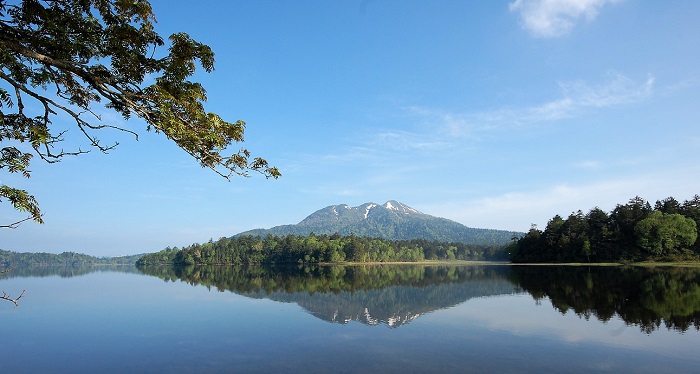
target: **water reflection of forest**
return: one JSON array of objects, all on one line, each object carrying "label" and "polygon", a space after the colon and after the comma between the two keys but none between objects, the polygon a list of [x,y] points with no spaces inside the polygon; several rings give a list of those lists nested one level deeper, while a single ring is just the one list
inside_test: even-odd
[{"label": "water reflection of forest", "polygon": [[283,302],[296,303],[318,318],[335,323],[345,323],[356,321],[370,325],[386,325],[390,327],[397,327],[407,324],[419,316],[440,309],[451,307],[472,298],[513,293],[517,291],[508,279],[508,267],[500,266],[483,267],[479,266],[464,267],[446,266],[333,266],[272,268],[256,267],[228,267],[207,266],[203,267],[143,267],[145,273],[158,276],[168,281],[178,279],[194,285],[199,284],[215,288],[221,291],[228,290],[247,297],[268,299]]},{"label": "water reflection of forest", "polygon": [[20,266],[7,269],[2,273],[0,273],[0,279],[7,278],[40,277],[49,277],[56,276],[62,278],[67,278],[83,276],[91,273],[100,272],[115,272],[126,273],[143,274],[133,265],[99,265],[59,266],[50,265],[46,266],[38,265],[36,266]]},{"label": "water reflection of forest", "polygon": [[326,266],[307,268],[299,267],[281,269],[232,267],[155,267],[141,269],[147,274],[158,276],[168,281],[177,279],[251,297],[297,303],[314,315],[325,320],[343,323],[354,320],[369,324],[402,325],[425,313],[459,304],[472,298],[499,295],[522,291],[529,293],[536,300],[549,299],[554,307],[562,313],[571,311],[582,318],[594,317],[605,322],[617,315],[628,324],[639,326],[641,330],[649,333],[662,327],[683,332],[692,327],[700,330],[700,269],[668,267],[656,268],[626,267],[518,266]]},{"label": "water reflection of forest", "polygon": [[420,315],[459,304],[473,298],[499,295],[525,291],[538,301],[548,298],[555,309],[563,313],[572,312],[585,319],[594,317],[601,321],[608,321],[615,316],[649,334],[663,326],[670,330],[684,332],[691,328],[700,329],[700,268],[662,267],[658,268],[624,267],[520,266],[340,266],[273,268],[253,267],[151,267],[141,269],[144,273],[160,277],[168,281],[181,280],[194,285],[204,285],[250,297],[297,303],[317,317],[328,321],[344,323],[352,320],[374,325],[384,324],[394,327],[404,325]]},{"label": "water reflection of forest", "polygon": [[678,267],[661,267],[655,268],[633,267],[583,267],[561,266],[513,266],[511,270],[511,280],[537,300],[548,298],[556,309],[563,313],[572,311],[582,318],[588,319],[592,316],[601,321],[608,321],[616,315],[629,325],[639,326],[642,331],[650,333],[664,326],[668,329],[684,332],[693,327],[700,331],[700,268]]},{"label": "water reflection of forest", "polygon": [[21,267],[0,275],[0,279],[28,277],[75,277],[97,272],[135,272],[158,277],[168,282],[179,280],[194,285],[202,285],[222,291],[229,291],[249,297],[296,303],[318,318],[339,323],[354,321],[375,325],[401,326],[426,313],[456,305],[476,297],[485,297],[526,291],[537,301],[550,300],[553,307],[562,313],[572,312],[585,319],[595,318],[601,321],[608,321],[617,316],[628,324],[637,326],[644,332],[650,333],[661,328],[683,332],[693,328],[700,331],[700,268],[674,267],[644,268],[640,267],[510,266],[402,266],[380,265],[375,266],[263,267],[218,266],[198,267],[169,267],[163,266],[136,268],[131,266],[61,267]]}]

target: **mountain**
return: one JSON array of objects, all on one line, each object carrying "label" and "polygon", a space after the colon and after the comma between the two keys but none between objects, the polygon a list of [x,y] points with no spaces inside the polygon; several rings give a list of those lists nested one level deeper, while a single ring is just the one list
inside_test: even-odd
[{"label": "mountain", "polygon": [[406,205],[396,201],[390,200],[384,204],[366,203],[356,207],[351,207],[345,204],[328,206],[313,213],[297,224],[277,226],[269,229],[256,229],[244,232],[237,235],[265,236],[270,235],[282,236],[291,235],[307,236],[311,233],[331,235],[337,233],[343,236],[353,234],[357,236],[372,237],[394,240],[424,239],[433,241],[460,242],[469,244],[496,245],[508,243],[515,234],[519,236],[523,233],[500,230],[471,228],[451,220],[422,213]]}]

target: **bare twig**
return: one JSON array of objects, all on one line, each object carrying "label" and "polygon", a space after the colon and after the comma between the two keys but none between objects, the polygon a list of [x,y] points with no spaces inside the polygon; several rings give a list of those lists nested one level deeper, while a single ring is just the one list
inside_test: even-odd
[{"label": "bare twig", "polygon": [[8,269],[2,270],[1,269],[0,274],[9,272],[15,269],[15,267],[13,267]]},{"label": "bare twig", "polygon": [[[14,229],[18,227],[21,224],[26,221],[33,219],[35,217],[29,216],[31,217],[28,217],[19,221],[10,224],[4,225],[0,225],[0,228],[5,228]],[[0,273],[3,273],[11,270],[13,269],[8,269],[10,270],[0,271]]]},{"label": "bare twig", "polygon": [[14,303],[16,308],[18,306],[19,306],[18,300],[22,298],[25,292],[25,290],[23,290],[21,294],[16,298],[13,298],[11,297],[6,293],[4,291],[2,296],[0,296],[0,299],[6,300]]},{"label": "bare twig", "polygon": [[[25,292],[25,290],[23,290],[21,294],[16,298],[13,298],[3,291],[3,295],[0,298],[1,299],[9,301],[15,304],[15,307],[19,306],[18,300],[22,298]],[[0,270],[0,274],[9,272],[15,269],[15,267],[13,267],[8,269],[2,270]]]}]

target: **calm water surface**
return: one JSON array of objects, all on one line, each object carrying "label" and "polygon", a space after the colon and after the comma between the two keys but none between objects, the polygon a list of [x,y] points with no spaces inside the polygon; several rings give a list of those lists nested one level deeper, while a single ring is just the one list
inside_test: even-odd
[{"label": "calm water surface", "polygon": [[645,269],[549,267],[519,267],[506,265],[453,267],[339,267],[272,269],[229,267],[119,269],[19,269],[0,277],[0,290],[14,296],[27,289],[18,309],[8,302],[0,303],[2,372],[15,373],[122,373],[126,372],[213,373],[283,372],[288,373],[367,373],[486,372],[515,373],[566,372],[692,373],[700,369],[700,269],[667,268]]}]

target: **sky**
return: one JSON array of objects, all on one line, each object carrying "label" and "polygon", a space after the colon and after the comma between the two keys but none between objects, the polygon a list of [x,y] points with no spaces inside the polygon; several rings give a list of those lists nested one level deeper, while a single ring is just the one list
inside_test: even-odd
[{"label": "sky", "polygon": [[[184,32],[215,50],[215,72],[194,75],[208,91],[207,109],[230,121],[243,120],[247,123],[245,143],[230,147],[233,153],[242,145],[282,171],[277,181],[254,174],[229,181],[206,169],[161,135],[146,132],[144,122],[134,118],[126,122],[102,107],[97,109],[105,122],[137,131],[140,137],[103,129],[98,135],[105,143],[117,141],[121,144],[107,155],[95,151],[53,164],[33,161],[31,179],[0,173],[0,183],[27,189],[40,203],[46,224],[26,222],[16,229],[0,231],[0,249],[24,252],[79,252],[103,257],[149,252],[231,236],[245,230],[297,223],[318,209],[337,204],[358,205],[396,200],[427,214],[451,219],[470,227],[526,231],[534,224],[543,228],[551,217],[598,207],[608,212],[637,195],[651,202],[672,196],[682,202],[700,192],[700,2],[689,0],[542,0],[466,1],[457,0],[213,1],[151,0],[160,35]],[[88,144],[74,128],[65,135],[65,148]],[[24,217],[2,203],[0,222],[13,222]]]}]

